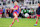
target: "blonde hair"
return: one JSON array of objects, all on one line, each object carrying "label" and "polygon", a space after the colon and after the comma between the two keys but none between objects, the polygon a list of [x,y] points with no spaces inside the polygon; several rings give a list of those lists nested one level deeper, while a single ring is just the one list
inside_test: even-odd
[{"label": "blonde hair", "polygon": [[13,2],[18,4],[18,2],[17,1]]}]

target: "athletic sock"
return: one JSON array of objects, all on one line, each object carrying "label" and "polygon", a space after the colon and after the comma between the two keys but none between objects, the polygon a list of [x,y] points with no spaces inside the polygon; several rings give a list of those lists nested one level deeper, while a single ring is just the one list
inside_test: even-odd
[{"label": "athletic sock", "polygon": [[13,26],[13,21],[12,24]]},{"label": "athletic sock", "polygon": [[[14,22],[12,22],[12,24],[13,26]],[[15,21],[15,19],[13,20]]]},{"label": "athletic sock", "polygon": [[36,23],[37,25],[37,20]]},{"label": "athletic sock", "polygon": [[18,18],[15,19],[18,20]]},{"label": "athletic sock", "polygon": [[19,22],[18,18],[16,18],[17,22]]}]

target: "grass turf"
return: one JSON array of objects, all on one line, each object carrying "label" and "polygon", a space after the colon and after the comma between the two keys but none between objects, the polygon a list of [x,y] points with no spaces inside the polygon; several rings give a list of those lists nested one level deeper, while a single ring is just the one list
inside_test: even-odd
[{"label": "grass turf", "polygon": [[[23,18],[18,20],[20,21],[18,23],[16,20],[12,27],[40,27],[40,20],[39,18],[38,24],[39,25],[35,26],[34,25],[36,21],[36,19],[31,19]],[[8,26],[12,23],[13,19],[14,18],[0,18],[0,27],[10,27]]]}]

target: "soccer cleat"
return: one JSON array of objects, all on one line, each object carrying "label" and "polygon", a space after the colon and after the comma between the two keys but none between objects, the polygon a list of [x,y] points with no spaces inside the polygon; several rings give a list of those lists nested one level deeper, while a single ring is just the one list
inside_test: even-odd
[{"label": "soccer cleat", "polygon": [[37,26],[37,24],[33,25],[36,26]]}]

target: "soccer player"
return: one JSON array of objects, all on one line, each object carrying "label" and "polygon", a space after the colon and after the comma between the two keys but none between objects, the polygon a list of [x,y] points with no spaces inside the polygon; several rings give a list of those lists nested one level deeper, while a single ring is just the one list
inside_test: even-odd
[{"label": "soccer player", "polygon": [[38,19],[40,16],[40,3],[38,3],[39,6],[37,10],[37,15],[36,24],[33,26],[37,26]]},{"label": "soccer player", "polygon": [[19,22],[18,18],[19,12],[19,5],[18,7],[16,0],[14,3],[14,6],[15,4],[14,8],[10,8],[15,11],[13,11],[14,19],[11,25],[9,26],[11,27],[14,23],[16,19],[18,23]]}]

